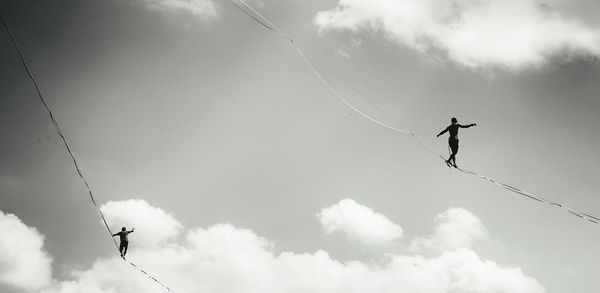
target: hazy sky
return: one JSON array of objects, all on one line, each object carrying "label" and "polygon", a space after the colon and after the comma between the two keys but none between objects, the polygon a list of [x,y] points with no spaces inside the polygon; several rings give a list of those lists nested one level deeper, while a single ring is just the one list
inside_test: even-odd
[{"label": "hazy sky", "polygon": [[[135,227],[128,256],[178,292],[599,292],[598,275],[600,228],[557,209],[527,200],[487,182],[451,170],[409,138],[370,123],[342,104],[321,84],[286,41],[253,21],[228,1],[196,0],[90,0],[24,1],[0,1],[0,11],[15,34],[113,229]],[[600,63],[600,4],[593,0],[507,1],[328,0],[316,1],[255,0],[248,1],[292,37],[336,89],[367,114],[418,134],[436,153],[447,154],[447,137],[434,137],[456,116],[461,123],[478,123],[475,128],[461,130],[458,165],[595,215],[600,215],[599,183],[600,165]],[[0,44],[0,292],[161,292],[161,288],[121,262],[3,28]],[[378,109],[351,90],[346,82],[383,108],[396,121],[389,121]]]}]

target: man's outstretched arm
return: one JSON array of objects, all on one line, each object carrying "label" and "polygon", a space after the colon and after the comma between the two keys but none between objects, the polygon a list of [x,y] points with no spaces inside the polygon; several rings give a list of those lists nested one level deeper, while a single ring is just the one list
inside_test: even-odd
[{"label": "man's outstretched arm", "polygon": [[460,128],[467,128],[478,125],[475,123],[471,123],[473,124],[465,125],[459,125]]},{"label": "man's outstretched arm", "polygon": [[449,130],[448,129],[447,127],[446,129],[445,129],[438,134],[437,133],[437,137],[441,136],[442,135]]}]

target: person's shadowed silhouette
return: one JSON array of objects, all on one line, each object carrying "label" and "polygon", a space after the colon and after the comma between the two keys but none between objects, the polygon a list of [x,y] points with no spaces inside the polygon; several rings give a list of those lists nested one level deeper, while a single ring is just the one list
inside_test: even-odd
[{"label": "person's shadowed silhouette", "polygon": [[118,236],[120,237],[120,243],[119,250],[121,254],[121,257],[124,258],[127,252],[128,246],[128,235],[136,230],[133,227],[131,231],[126,231],[126,227],[122,227],[121,231],[112,235],[113,237]]},{"label": "person's shadowed silhouette", "polygon": [[474,123],[467,125],[463,125],[456,123],[458,122],[456,118],[451,118],[451,124],[437,135],[437,138],[447,132],[450,134],[448,141],[451,150],[451,154],[446,163],[448,166],[452,166],[457,167],[456,162],[456,158],[455,158],[459,148],[458,129],[461,128],[467,128],[478,125]]}]

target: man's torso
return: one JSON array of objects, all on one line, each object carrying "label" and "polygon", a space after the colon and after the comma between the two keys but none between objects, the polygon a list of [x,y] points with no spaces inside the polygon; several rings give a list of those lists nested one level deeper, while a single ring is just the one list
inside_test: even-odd
[{"label": "man's torso", "polygon": [[129,232],[127,231],[122,231],[117,234],[120,236],[120,241],[123,242],[128,242],[128,236]]}]

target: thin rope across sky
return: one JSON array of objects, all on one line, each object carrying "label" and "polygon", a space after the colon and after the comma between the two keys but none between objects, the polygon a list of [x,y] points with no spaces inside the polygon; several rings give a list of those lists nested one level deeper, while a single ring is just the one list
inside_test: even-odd
[{"label": "thin rope across sky", "polygon": [[[289,41],[299,56],[321,83],[338,99],[352,110],[364,118],[380,126],[404,135],[409,135],[423,148],[433,155],[438,156],[443,160],[446,159],[441,155],[435,154],[414,132],[400,129],[382,122],[366,114],[361,111],[342,96],[328,83],[310,61],[299,47],[294,39],[276,26],[244,0],[230,0],[236,7],[264,27],[275,33],[279,34],[283,38]],[[487,181],[507,190],[527,198],[556,207],[560,208],[570,214],[594,224],[600,224],[600,218],[576,210],[557,202],[498,181],[491,178],[466,169],[456,167],[456,169],[465,174]],[[349,87],[370,103],[375,104],[369,99],[347,83]],[[396,121],[379,107],[374,106],[381,112],[392,121]]]},{"label": "thin rope across sky", "polygon": [[[5,28],[11,41],[19,55],[22,64],[28,76],[34,85],[40,100],[46,110],[53,125],[56,131],[60,137],[66,150],[72,161],[77,173],[83,182],[88,193],[92,203],[97,210],[110,237],[118,251],[119,247],[108,224],[104,215],[98,205],[95,199],[91,188],[86,178],[83,173],[75,156],[52,111],[45,99],[36,80],[33,75],[28,66],[25,58],[10,28],[1,15],[0,16],[0,22]],[[124,259],[123,260],[128,263],[134,268],[164,288],[169,292],[173,292],[170,288],[140,268],[132,262],[129,262]]]}]

